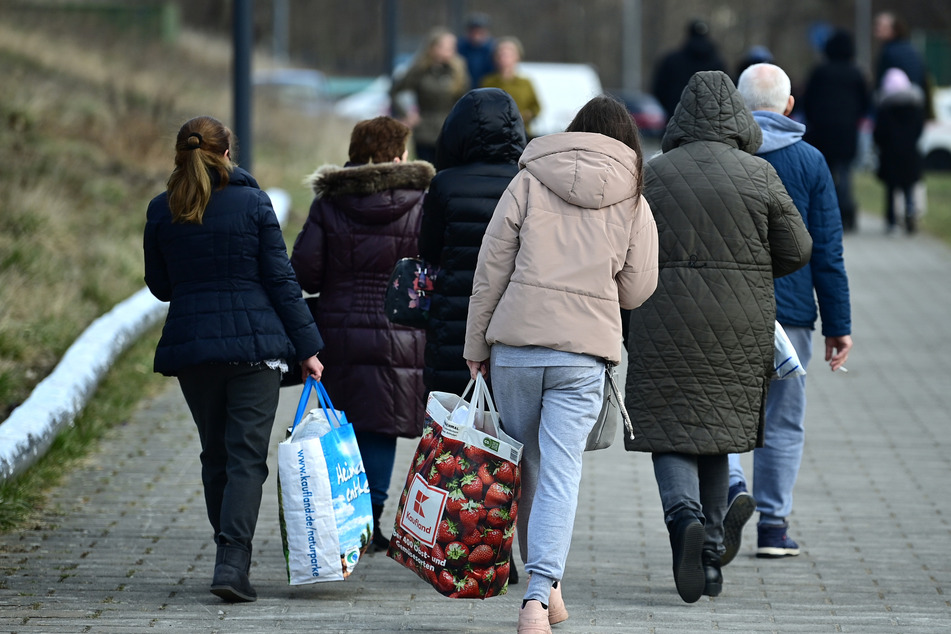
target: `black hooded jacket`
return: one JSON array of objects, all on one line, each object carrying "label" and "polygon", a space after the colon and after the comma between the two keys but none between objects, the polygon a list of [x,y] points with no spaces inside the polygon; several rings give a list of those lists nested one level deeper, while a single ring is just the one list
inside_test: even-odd
[{"label": "black hooded jacket", "polygon": [[474,272],[485,229],[503,192],[518,171],[518,161],[526,144],[525,128],[516,105],[508,94],[496,87],[471,90],[458,101],[444,123],[437,145],[436,173],[424,202],[418,254],[425,260],[440,267],[431,304],[426,343],[424,379],[427,389],[461,394],[469,379],[469,373],[463,357],[466,322]]},{"label": "black hooded jacket", "polygon": [[726,71],[725,65],[707,31],[707,27],[702,22],[694,21],[688,27],[687,39],[681,48],[670,53],[661,59],[655,68],[652,89],[654,95],[662,105],[668,118],[672,118],[674,111],[689,80],[696,72],[708,70]]},{"label": "black hooded jacket", "polygon": [[830,163],[851,161],[857,156],[859,123],[870,112],[870,95],[864,76],[854,60],[854,45],[851,37],[847,32],[837,31],[828,41],[825,47],[826,61],[816,67],[810,75],[803,98],[807,130],[804,140],[818,148]]}]

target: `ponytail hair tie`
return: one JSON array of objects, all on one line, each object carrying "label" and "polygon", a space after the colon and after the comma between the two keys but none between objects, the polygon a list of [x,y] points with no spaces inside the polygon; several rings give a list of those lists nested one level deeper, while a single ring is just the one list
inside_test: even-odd
[{"label": "ponytail hair tie", "polygon": [[[199,149],[203,140],[202,136],[198,132],[190,133],[186,139],[186,149],[190,151],[191,150]],[[192,141],[193,138],[197,140],[192,145]]]}]

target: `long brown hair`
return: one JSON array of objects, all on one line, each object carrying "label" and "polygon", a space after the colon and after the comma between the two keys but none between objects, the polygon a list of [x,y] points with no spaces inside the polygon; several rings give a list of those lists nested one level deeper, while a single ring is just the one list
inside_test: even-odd
[{"label": "long brown hair", "polygon": [[643,163],[639,132],[636,124],[625,106],[615,99],[604,94],[593,98],[582,107],[567,128],[565,132],[584,132],[599,133],[622,142],[636,152],[635,172],[637,179],[635,195],[639,197],[642,190],[642,169]]},{"label": "long brown hair", "polygon": [[234,165],[226,153],[232,147],[232,132],[218,120],[209,116],[200,116],[189,120],[179,130],[175,145],[175,167],[167,182],[168,202],[174,222],[201,224],[205,210],[212,193],[212,173],[218,174],[218,189],[222,188],[228,184]]}]

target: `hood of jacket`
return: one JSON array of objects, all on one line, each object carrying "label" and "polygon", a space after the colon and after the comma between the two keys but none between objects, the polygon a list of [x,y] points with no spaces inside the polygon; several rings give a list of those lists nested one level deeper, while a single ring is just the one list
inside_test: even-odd
[{"label": "hood of jacket", "polygon": [[778,113],[766,110],[757,110],[752,112],[753,117],[761,129],[763,141],[756,153],[762,154],[787,147],[801,140],[806,130],[804,125]]},{"label": "hood of jacket", "polygon": [[381,224],[391,222],[414,208],[435,174],[433,166],[425,161],[409,161],[359,165],[348,167],[325,165],[319,168],[304,181],[313,189],[317,199],[332,199],[334,206],[355,220],[365,224]]},{"label": "hood of jacket", "polygon": [[533,139],[526,148],[518,165],[529,172],[566,203],[579,207],[590,209],[603,208],[634,197],[640,176],[636,171],[637,155],[635,151],[620,141],[598,133],[567,132],[547,135]]},{"label": "hood of jacket", "polygon": [[436,167],[440,171],[452,167],[474,163],[515,163],[524,150],[526,143],[525,127],[514,100],[505,92],[497,88],[481,88],[468,92],[456,103],[443,124],[437,143]]},{"label": "hood of jacket", "polygon": [[912,84],[906,88],[894,92],[886,93],[879,91],[877,98],[879,107],[909,106],[924,107],[925,101],[924,91],[916,84]]},{"label": "hood of jacket", "polygon": [[726,143],[753,155],[761,143],[762,137],[760,129],[729,77],[721,71],[700,71],[691,77],[669,122],[662,143],[662,150],[666,152],[685,144],[698,141],[716,141]]}]

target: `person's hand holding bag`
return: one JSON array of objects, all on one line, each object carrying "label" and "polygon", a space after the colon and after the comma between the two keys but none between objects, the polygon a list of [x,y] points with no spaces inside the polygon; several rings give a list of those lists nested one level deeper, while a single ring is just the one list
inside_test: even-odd
[{"label": "person's hand holding bag", "polygon": [[473,361],[467,359],[466,363],[470,371],[471,379],[475,380],[480,373],[484,378],[488,373],[488,367],[486,361]]},{"label": "person's hand holding bag", "polygon": [[302,381],[306,383],[307,377],[312,376],[316,381],[320,381],[324,367],[318,359],[316,355],[315,355],[301,361]]}]

